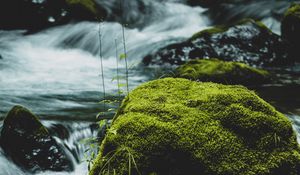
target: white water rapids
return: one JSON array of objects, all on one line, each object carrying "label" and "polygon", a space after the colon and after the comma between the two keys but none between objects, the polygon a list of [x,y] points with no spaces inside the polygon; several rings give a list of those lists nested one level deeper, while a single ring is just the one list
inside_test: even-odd
[{"label": "white water rapids", "polygon": [[[0,103],[1,107],[0,112],[4,113],[15,104],[23,104],[32,109],[39,114],[49,110],[50,107],[53,111],[63,108],[67,108],[80,107],[84,105],[74,98],[80,98],[88,93],[91,98],[96,98],[100,99],[101,84],[100,73],[99,45],[98,32],[99,24],[92,22],[82,22],[53,28],[36,34],[23,36],[20,31],[0,31],[0,54],[4,57],[0,61]],[[178,3],[166,3],[162,5],[165,9],[165,14],[141,30],[137,29],[125,29],[126,45],[128,52],[129,65],[138,64],[144,56],[158,47],[165,45],[173,40],[181,40],[202,29],[207,26],[207,21],[205,17],[200,14],[204,10],[200,8],[194,8]],[[117,87],[116,83],[111,81],[116,74],[115,38],[117,40],[118,48],[118,54],[123,53],[122,32],[121,25],[114,22],[104,22],[101,25],[104,61],[104,73],[106,90],[111,91],[115,91]],[[142,75],[133,74],[130,78],[130,84],[132,87],[138,84],[146,78]],[[71,99],[56,98],[57,96],[69,94],[76,97]],[[124,68],[124,64],[120,68]]]},{"label": "white water rapids", "polygon": [[[102,86],[100,76],[101,71],[100,67],[99,48],[99,24],[94,22],[81,22],[52,28],[30,35],[23,35],[23,31],[0,31],[0,54],[2,58],[0,62],[0,116],[4,117],[6,112],[15,104],[21,104],[33,110],[33,112],[43,117],[48,116],[47,119],[64,120],[68,118],[74,119],[87,120],[94,119],[98,110],[88,109],[96,106],[101,97]],[[190,7],[177,2],[158,2],[148,3],[151,8],[160,7],[154,11],[151,20],[142,29],[134,28],[125,28],[126,45],[128,53],[129,64],[138,64],[144,56],[157,48],[177,40],[182,40],[189,37],[194,33],[208,26],[208,20],[202,15],[203,9],[198,7]],[[102,22],[101,27],[104,62],[104,73],[106,90],[111,93],[115,92],[117,88],[116,82],[111,81],[116,74],[116,64],[115,41],[117,39],[117,46],[118,54],[122,54],[123,50],[122,35],[122,29],[120,24],[116,22]],[[0,175],[23,175],[27,174],[6,158],[2,150],[0,150]],[[79,164],[75,162],[77,165],[74,172],[44,172],[40,175],[80,175],[87,174],[87,164],[84,162]],[[130,89],[147,79],[144,75],[133,71],[130,75]],[[76,142],[63,141],[72,148]],[[84,137],[91,137],[93,133],[85,133]],[[124,62],[119,66],[124,70]],[[73,132],[70,137],[70,139],[75,137]],[[58,114],[64,114],[58,118]],[[81,109],[83,113],[78,113]],[[83,159],[82,155],[78,156]]]},{"label": "white water rapids", "polygon": [[[70,148],[77,150],[76,156],[83,160],[83,151],[85,147],[78,144],[81,139],[95,136],[95,132],[91,131],[88,127],[99,110],[99,102],[102,97],[101,71],[99,53],[99,23],[93,22],[79,22],[51,28],[34,34],[24,35],[25,31],[0,31],[0,119],[4,118],[6,113],[16,104],[24,105],[40,116],[45,126],[50,126],[54,123],[62,123],[70,128],[70,137],[65,140],[59,140]],[[203,13],[205,9],[198,7],[191,7],[184,4],[184,0],[126,0],[127,6],[123,15],[126,21],[135,21],[136,25],[141,27],[131,27],[125,29],[126,45],[128,52],[129,65],[138,65],[144,56],[161,47],[177,41],[181,41],[188,38],[194,33],[208,27],[211,23]],[[121,25],[117,22],[104,22],[100,25],[102,37],[102,43],[105,84],[106,91],[111,94],[117,92],[117,84],[111,80],[116,76],[116,56],[115,39],[117,43],[117,51],[119,56],[123,53],[122,32]],[[28,173],[22,170],[7,158],[0,147],[0,175],[27,175]],[[43,172],[38,175],[86,175],[88,171],[86,162],[80,163],[74,160],[75,172]],[[133,70],[130,74],[129,84],[131,89],[143,82],[148,80],[149,73],[141,71]],[[115,12],[115,7],[116,0],[96,0],[113,16]],[[275,32],[279,33],[279,23],[270,18],[262,20]],[[289,115],[295,124],[294,129],[300,132],[300,122],[295,115]],[[139,3],[143,3],[145,9],[143,15],[139,9]],[[124,72],[124,62],[120,62],[121,71]]]}]

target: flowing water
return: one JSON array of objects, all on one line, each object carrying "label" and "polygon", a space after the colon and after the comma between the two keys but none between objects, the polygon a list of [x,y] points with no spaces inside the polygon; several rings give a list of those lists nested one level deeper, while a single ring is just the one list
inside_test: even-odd
[{"label": "flowing water", "polygon": [[[81,160],[84,160],[83,152],[87,148],[79,141],[85,138],[96,136],[96,129],[92,125],[98,112],[103,110],[99,102],[103,96],[99,52],[99,24],[94,22],[79,22],[51,28],[34,34],[24,35],[25,31],[0,31],[0,115],[1,121],[12,106],[19,104],[26,106],[41,118],[43,123],[54,132],[61,133],[59,128],[63,128],[68,137],[61,137],[59,133],[56,139],[64,145],[69,152],[73,155],[76,168],[74,172],[42,172],[41,175],[82,175],[88,173],[87,164]],[[160,76],[160,69],[146,69],[138,67],[142,57],[158,48],[177,41],[181,41],[189,37],[194,33],[209,26],[210,22],[203,13],[205,9],[185,5],[183,1],[169,0],[157,0],[151,1],[143,0],[128,0],[124,15],[127,21],[135,21],[134,25],[125,29],[126,44],[129,62],[133,67],[130,71],[129,86],[131,90],[138,85],[156,76]],[[106,91],[110,96],[117,93],[117,83],[111,79],[116,76],[116,53],[115,40],[117,44],[117,55],[123,54],[122,31],[121,25],[117,22],[102,22],[100,26],[102,44],[105,85]],[[24,172],[8,159],[0,148],[0,175],[23,175],[28,173]],[[113,16],[116,1],[99,1]],[[263,21],[278,33],[278,22],[268,17]],[[296,122],[295,129],[299,130],[300,122],[295,115],[289,115]],[[138,7],[141,2],[145,9],[142,14]],[[120,62],[120,70],[124,75],[124,63]],[[297,110],[300,107],[296,105]]]},{"label": "flowing water", "polygon": [[[49,172],[40,173],[45,175],[60,174],[87,174],[87,163],[82,163],[84,147],[79,141],[85,138],[92,137],[95,133],[94,129],[88,126],[94,121],[97,114],[102,109],[99,103],[103,95],[100,72],[99,42],[99,24],[94,22],[80,22],[52,28],[30,35],[23,35],[24,31],[0,31],[0,53],[2,57],[0,61],[0,115],[3,119],[4,115],[13,105],[20,104],[25,106],[41,117],[46,126],[50,127],[56,124],[61,124],[68,129],[69,137],[64,139],[56,138],[69,148],[67,150],[77,150],[72,152],[74,156],[74,163],[77,164],[75,171],[70,173],[64,172],[59,173]],[[146,24],[141,28],[126,28],[125,33],[129,64],[137,65],[145,55],[157,48],[172,42],[184,39],[207,26],[208,21],[202,14],[203,8],[193,8],[177,2],[166,2],[154,1],[150,3],[146,1],[147,8],[152,8],[151,19],[144,15],[142,21]],[[121,24],[114,22],[103,22],[100,26],[100,30],[102,34],[103,63],[104,67],[105,87],[108,94],[115,94],[117,90],[117,84],[111,80],[116,74],[116,56],[115,39],[117,43],[118,55],[123,53],[122,32]],[[26,174],[4,156],[0,149],[0,169],[4,170],[1,175],[21,175]],[[130,89],[151,78],[151,74],[139,69],[135,66],[130,72]],[[134,8],[128,16],[137,18],[134,4],[127,8]],[[124,72],[124,63],[120,62],[121,73]]]}]

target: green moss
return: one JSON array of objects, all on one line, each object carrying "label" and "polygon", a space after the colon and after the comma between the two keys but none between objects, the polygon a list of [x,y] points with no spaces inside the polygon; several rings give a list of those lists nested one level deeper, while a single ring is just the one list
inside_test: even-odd
[{"label": "green moss", "polygon": [[300,164],[300,156],[295,134],[289,121],[286,117],[260,98],[253,92],[241,86],[233,86],[210,83],[195,82],[179,78],[166,78],[145,83],[134,90],[124,100],[100,148],[100,152],[89,175],[108,174],[140,174],[145,175],[152,174],[175,175],[196,175],[200,174],[207,175],[215,174],[230,175],[284,174],[286,175],[299,174]]},{"label": "green moss", "polygon": [[254,85],[266,82],[270,79],[270,75],[267,71],[251,67],[243,63],[233,62],[228,61],[228,62],[215,59],[195,59],[197,60],[192,60],[183,65],[179,66],[176,71],[177,77],[186,78],[191,80],[206,81],[217,82],[215,83],[231,84]]},{"label": "green moss", "polygon": [[286,12],[284,16],[286,17],[289,16],[294,16],[300,18],[300,4],[292,4],[291,6]]},{"label": "green moss", "polygon": [[286,12],[282,20],[281,29],[282,38],[289,42],[290,42],[291,46],[290,53],[289,53],[291,57],[296,58],[298,58],[299,47],[300,41],[300,4],[292,4],[288,10]]},{"label": "green moss", "polygon": [[95,14],[99,13],[97,11],[96,4],[94,0],[66,0],[67,3],[71,5],[79,5],[85,8],[94,14]]},{"label": "green moss", "polygon": [[246,18],[234,24],[229,25],[225,25],[215,26],[211,28],[203,30],[199,32],[194,34],[189,40],[190,41],[192,41],[198,38],[203,37],[208,37],[212,35],[217,33],[221,33],[225,32],[231,27],[238,25],[243,25],[249,23],[254,23],[258,26],[271,32],[271,30],[260,21],[254,21],[256,20]]},{"label": "green moss", "polygon": [[211,36],[213,34],[225,32],[228,28],[229,27],[221,26],[216,26],[214,27],[200,31],[200,32],[194,34],[190,39],[192,41],[200,37],[207,36]]},{"label": "green moss", "polygon": [[[42,124],[39,120],[32,112],[25,108],[21,106],[14,106],[9,112],[5,118],[3,126],[4,126],[8,128],[19,128],[22,132],[31,133],[35,135],[41,135],[48,134],[48,131]],[[10,130],[8,129],[8,130],[6,129],[8,131]]]}]

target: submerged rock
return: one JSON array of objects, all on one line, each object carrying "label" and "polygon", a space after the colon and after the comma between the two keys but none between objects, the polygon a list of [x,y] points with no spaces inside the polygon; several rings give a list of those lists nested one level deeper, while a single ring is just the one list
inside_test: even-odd
[{"label": "submerged rock", "polygon": [[40,122],[37,117],[24,107],[20,106],[15,106],[9,112],[6,117],[4,121],[3,126],[1,133],[1,145],[5,153],[17,164],[23,168],[29,171],[33,172],[46,170],[59,171],[72,171],[74,167],[71,159],[55,140],[50,135],[48,131]]},{"label": "submerged rock", "polygon": [[165,78],[145,83],[134,90],[125,98],[117,115],[114,119],[111,127],[108,131],[106,137],[102,143],[99,154],[89,175],[108,174],[137,174],[194,175],[229,174],[236,175],[240,174],[289,175],[300,173],[300,152],[291,123],[286,117],[260,98],[253,92],[241,86],[234,86],[211,83],[201,83],[179,78]]},{"label": "submerged rock", "polygon": [[211,60],[203,59],[198,59],[194,60],[190,60],[185,64],[178,67],[176,71],[176,77],[186,78],[192,80],[207,82],[212,82],[226,84],[230,84],[253,85],[259,85],[263,83],[266,83],[270,81],[270,75],[267,71],[260,69],[251,67],[243,63],[233,62],[222,61],[217,59],[209,59]]},{"label": "submerged rock", "polygon": [[143,61],[146,65],[153,64],[182,64],[189,59],[202,58],[218,58],[227,61],[236,61],[258,66],[280,66],[294,61],[288,56],[289,44],[285,42],[277,35],[273,33],[263,24],[250,19],[248,19],[231,26],[220,26],[205,30],[195,34],[185,42],[173,44],[160,49],[156,52],[145,57]]},{"label": "submerged rock", "polygon": [[300,4],[293,4],[287,11],[282,21],[281,29],[282,33],[282,37],[290,42],[292,45],[293,50],[291,51],[293,54],[293,56],[298,58],[299,57],[300,41]]}]

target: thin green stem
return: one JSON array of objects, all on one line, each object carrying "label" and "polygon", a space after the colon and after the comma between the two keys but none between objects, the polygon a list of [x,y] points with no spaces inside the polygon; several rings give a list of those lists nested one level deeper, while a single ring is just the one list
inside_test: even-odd
[{"label": "thin green stem", "polygon": [[99,35],[98,34],[99,38],[99,55],[101,63],[101,74],[102,80],[103,96],[103,111],[105,111],[105,103],[106,103],[105,101],[106,97],[105,84],[104,75],[103,62],[102,47],[102,39],[101,24],[101,20],[99,23],[99,31],[98,29]]},{"label": "thin green stem", "polygon": [[[126,84],[127,96],[129,93],[129,76],[128,67],[127,52],[126,45],[125,30],[125,26],[124,19],[122,19],[122,33],[123,47],[124,55],[126,70]],[[123,0],[120,0],[120,9],[124,14],[124,7]]]},{"label": "thin green stem", "polygon": [[117,39],[115,39],[115,43],[116,55],[116,61],[117,75],[117,79],[118,93],[119,100],[121,99],[120,96],[121,96],[120,92],[121,93],[120,89],[120,85],[119,72],[119,65],[118,50]]}]

